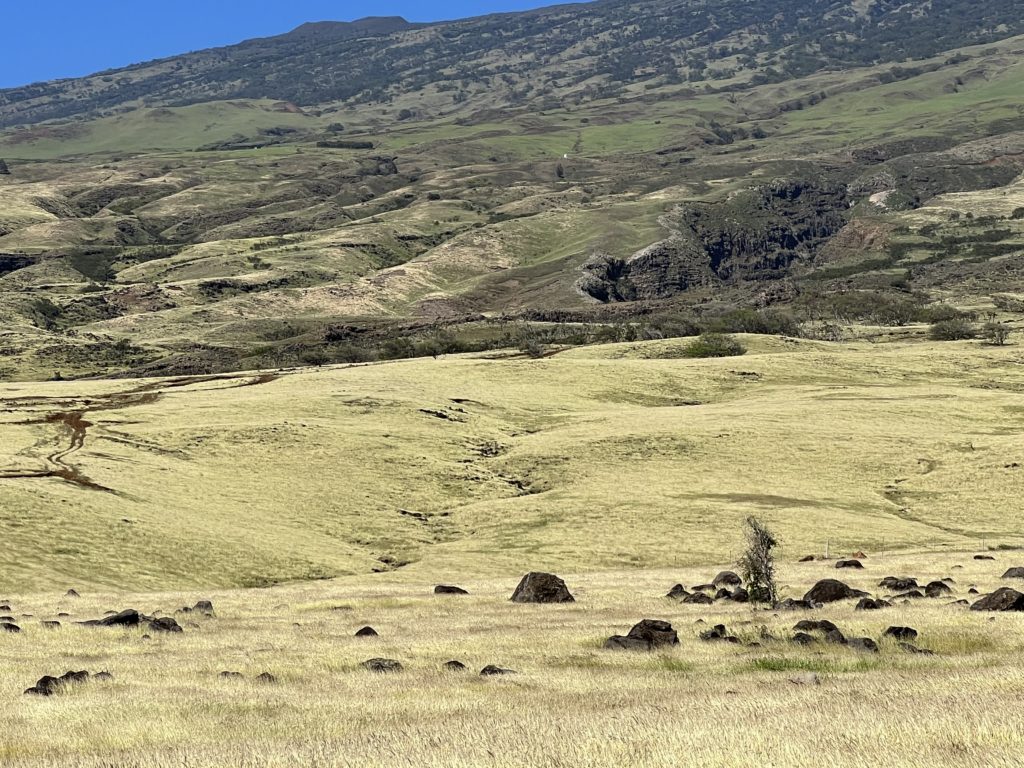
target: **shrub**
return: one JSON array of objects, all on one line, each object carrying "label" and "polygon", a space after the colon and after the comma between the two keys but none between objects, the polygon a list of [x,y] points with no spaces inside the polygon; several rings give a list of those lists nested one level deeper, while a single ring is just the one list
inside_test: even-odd
[{"label": "shrub", "polygon": [[941,341],[953,341],[958,340],[971,339],[975,337],[975,329],[968,320],[961,318],[954,319],[940,320],[932,324],[929,331],[929,336],[932,340]]},{"label": "shrub", "polygon": [[756,518],[748,517],[745,523],[745,535],[747,547],[738,564],[751,602],[767,604],[774,606],[778,601],[778,590],[776,584],[774,550],[778,543],[775,535]]},{"label": "shrub", "polygon": [[1024,219],[1024,207],[1018,207],[1013,210],[1011,215],[1011,219],[1017,220]]},{"label": "shrub", "polygon": [[1010,334],[1010,328],[1004,324],[994,321],[987,322],[983,329],[983,335],[986,341],[991,344],[997,346],[1002,346],[1006,344]]},{"label": "shrub", "polygon": [[730,335],[714,333],[704,333],[684,348],[684,356],[692,358],[709,358],[739,356],[745,354],[746,350],[742,344]]}]

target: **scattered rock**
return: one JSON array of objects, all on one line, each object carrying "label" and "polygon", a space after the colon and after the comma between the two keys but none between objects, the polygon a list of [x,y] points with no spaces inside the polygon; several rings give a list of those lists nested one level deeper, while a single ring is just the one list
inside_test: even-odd
[{"label": "scattered rock", "polygon": [[81,595],[74,589],[70,589],[65,593],[65,597],[70,598],[77,598]]},{"label": "scattered rock", "polygon": [[141,624],[145,617],[136,610],[128,609],[117,613],[113,613],[106,616],[102,619],[84,622],[83,625],[108,627],[119,626],[137,626]]},{"label": "scattered rock", "polygon": [[899,594],[894,597],[897,599],[902,599],[907,600],[916,599],[920,599],[924,598],[924,594],[919,590],[910,590],[910,591]]},{"label": "scattered rock", "polygon": [[719,624],[711,629],[701,632],[699,636],[702,641],[709,642],[724,642],[736,644],[740,644],[739,638],[729,634],[725,625]]},{"label": "scattered rock", "polygon": [[1009,569],[1003,574],[1002,578],[1007,579],[1024,579],[1024,567],[1014,567]]},{"label": "scattered rock", "polygon": [[277,678],[273,675],[267,672],[263,672],[255,678],[255,682],[262,684],[275,684],[278,682]]},{"label": "scattered rock", "polygon": [[444,663],[443,668],[448,671],[463,671],[467,669],[466,665],[461,662],[457,660],[451,660]]},{"label": "scattered rock", "polygon": [[666,595],[666,597],[678,600],[682,600],[691,594],[684,588],[682,584],[675,584]]},{"label": "scattered rock", "polygon": [[434,594],[443,595],[469,595],[468,591],[457,586],[449,585],[437,585],[434,589]]},{"label": "scattered rock", "polygon": [[59,677],[45,676],[39,679],[34,686],[24,691],[25,695],[30,695],[51,696],[64,691],[68,686],[83,683],[88,681],[90,676],[88,671],[82,671],[74,672],[70,671]]},{"label": "scattered rock", "polygon": [[885,588],[893,591],[900,592],[915,589],[919,586],[916,579],[907,577],[905,578],[889,576],[883,579],[879,583],[879,587]]},{"label": "scattered rock", "polygon": [[854,553],[851,557],[858,560],[862,560],[867,558],[867,555],[863,551],[859,551]]},{"label": "scattered rock", "polygon": [[376,637],[380,634],[373,628],[369,626],[364,626],[355,632],[355,637]]},{"label": "scattered rock", "polygon": [[824,638],[826,642],[839,645],[845,645],[848,643],[847,639],[841,631],[837,629],[832,630],[827,632]]},{"label": "scattered rock", "polygon": [[565,582],[557,576],[549,573],[531,572],[524,576],[511,597],[511,601],[521,603],[563,603],[574,602],[574,598],[567,588]]},{"label": "scattered rock", "polygon": [[841,560],[837,562],[835,567],[838,569],[863,569],[863,564],[859,560],[853,559],[848,560]]},{"label": "scattered rock", "polygon": [[809,600],[798,600],[791,598],[785,598],[777,607],[781,610],[808,610],[820,607],[820,603],[816,603]]},{"label": "scattered rock", "polygon": [[878,610],[892,606],[887,600],[867,598],[861,598],[859,602],[855,605],[855,610]]},{"label": "scattered rock", "polygon": [[973,559],[979,561],[994,561],[996,558],[990,555],[975,555]]},{"label": "scattered rock", "polygon": [[21,628],[17,625],[13,623],[0,623],[0,632],[15,633],[21,633]]},{"label": "scattered rock", "polygon": [[967,594],[976,595],[980,594],[979,590],[974,587],[970,587]]},{"label": "scattered rock", "polygon": [[800,558],[799,562],[802,563],[811,562],[815,561],[815,556],[813,555],[808,555],[801,558]]},{"label": "scattered rock", "polygon": [[879,652],[879,647],[873,639],[869,638],[855,638],[848,641],[848,646],[857,650],[868,652],[877,653]]},{"label": "scattered rock", "polygon": [[729,571],[723,571],[715,577],[712,583],[714,587],[729,586],[735,587],[742,585],[742,580],[735,572]]},{"label": "scattered rock", "polygon": [[948,585],[941,581],[932,581],[925,588],[925,595],[929,598],[936,598],[952,594],[952,590]]},{"label": "scattered rock", "polygon": [[519,674],[514,670],[502,668],[495,665],[488,665],[481,670],[480,675],[483,676],[491,676],[510,675]]},{"label": "scattered rock", "polygon": [[403,670],[403,665],[397,660],[382,658],[373,658],[361,663],[360,666],[370,671],[382,673],[399,672]]},{"label": "scattered rock", "polygon": [[749,592],[743,587],[736,588],[728,599],[738,603],[749,603]]},{"label": "scattered rock", "polygon": [[41,626],[48,629],[60,629],[62,625],[60,621],[42,621]]},{"label": "scattered rock", "polygon": [[802,620],[793,627],[794,631],[803,632],[812,632],[816,631],[827,632],[838,630],[838,627],[830,621],[826,620]]},{"label": "scattered rock", "polygon": [[898,626],[890,626],[883,634],[883,636],[905,641],[914,640],[918,638],[918,631],[910,627]]},{"label": "scattered rock", "polygon": [[826,603],[858,597],[858,593],[843,582],[833,579],[824,579],[816,583],[804,596],[804,600],[811,603]]},{"label": "scattered rock", "polygon": [[711,605],[715,601],[709,596],[700,592],[693,592],[686,597],[681,602],[685,604]]},{"label": "scattered rock", "polygon": [[182,633],[183,629],[176,620],[170,617],[160,617],[154,619],[149,622],[148,627],[151,631],[171,633]]},{"label": "scattered rock", "polygon": [[606,649],[651,650],[659,647],[679,645],[678,635],[669,622],[658,620],[645,619],[633,626],[626,636],[612,636],[603,644]]},{"label": "scattered rock", "polygon": [[222,671],[219,676],[226,679],[240,679],[244,677],[242,673],[235,671]]},{"label": "scattered rock", "polygon": [[93,675],[92,679],[95,681],[106,682],[113,681],[114,677],[110,672],[105,671]]},{"label": "scattered rock", "polygon": [[1008,587],[1003,587],[977,601],[971,606],[971,610],[980,611],[998,611],[1002,612],[1013,611],[1024,611],[1024,594]]},{"label": "scattered rock", "polygon": [[818,641],[812,636],[803,632],[798,632],[793,636],[792,641],[800,645],[808,645],[816,643]]}]

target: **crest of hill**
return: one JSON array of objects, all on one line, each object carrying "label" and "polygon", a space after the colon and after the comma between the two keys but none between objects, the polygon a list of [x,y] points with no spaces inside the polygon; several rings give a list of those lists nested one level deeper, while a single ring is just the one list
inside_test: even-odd
[{"label": "crest of hill", "polygon": [[421,25],[394,18],[371,18],[348,24],[325,22],[300,27],[291,33],[134,66],[79,79],[37,84],[0,91],[0,127],[125,111],[142,107],[179,106],[224,99],[268,99],[288,101],[305,107],[340,103],[382,103],[430,88],[446,93],[457,82],[465,93],[451,92],[462,103],[502,88],[502,105],[549,109],[584,89],[594,98],[616,98],[632,86],[653,87],[712,81],[736,87],[791,80],[824,71],[924,58],[967,45],[985,44],[1024,33],[1024,21],[1014,0],[849,3],[841,0],[775,0],[765,3],[723,0],[712,5],[697,0],[603,1]]}]

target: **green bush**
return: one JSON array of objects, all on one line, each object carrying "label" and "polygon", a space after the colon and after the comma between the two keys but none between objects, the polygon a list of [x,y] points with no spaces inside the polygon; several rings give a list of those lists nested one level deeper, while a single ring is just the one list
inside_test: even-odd
[{"label": "green bush", "polygon": [[953,341],[958,340],[971,339],[975,337],[975,330],[972,324],[968,320],[961,318],[941,320],[932,324],[929,331],[929,336],[932,340],[941,341]]},{"label": "green bush", "polygon": [[684,356],[692,358],[709,358],[739,356],[745,354],[746,350],[744,346],[730,335],[714,333],[704,333],[684,348]]}]

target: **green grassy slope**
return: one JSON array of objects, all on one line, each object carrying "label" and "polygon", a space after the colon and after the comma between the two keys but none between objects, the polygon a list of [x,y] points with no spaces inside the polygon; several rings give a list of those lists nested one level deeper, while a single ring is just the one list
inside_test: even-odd
[{"label": "green grassy slope", "polygon": [[[8,547],[20,554],[2,565],[3,582],[19,589],[58,588],[65,583],[144,588],[248,585],[403,567],[425,576],[446,572],[508,574],[525,567],[583,570],[710,563],[731,558],[738,521],[752,512],[774,523],[794,549],[890,549],[1017,542],[1020,521],[1006,511],[1020,481],[1016,414],[1019,410],[1018,350],[961,345],[830,345],[819,342],[751,340],[751,355],[708,362],[668,359],[678,341],[565,352],[545,360],[454,358],[205,380],[9,385],[4,389],[0,499]],[[83,447],[68,453],[73,427],[49,417],[79,411],[88,425]],[[55,478],[9,476],[59,472]]]}]

